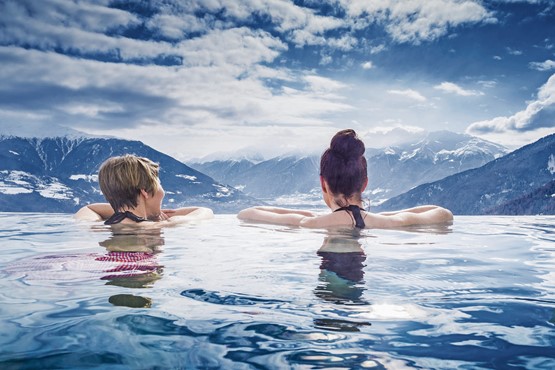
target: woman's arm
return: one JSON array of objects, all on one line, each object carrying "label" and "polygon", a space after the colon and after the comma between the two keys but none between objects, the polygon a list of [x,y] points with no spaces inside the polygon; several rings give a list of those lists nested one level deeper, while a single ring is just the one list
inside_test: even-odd
[{"label": "woman's arm", "polygon": [[270,207],[253,207],[242,210],[238,213],[237,217],[242,220],[255,221],[284,225],[290,225],[299,226],[302,220],[308,217],[314,217],[313,213],[309,211],[280,208]]},{"label": "woman's arm", "polygon": [[278,214],[294,214],[301,215],[307,217],[314,217],[315,215],[313,212],[304,210],[292,209],[275,207],[263,206],[256,206],[258,207],[254,207],[250,208]]},{"label": "woman's arm", "polygon": [[113,215],[114,211],[109,203],[95,203],[83,207],[73,216],[77,219],[91,221],[101,221],[106,219]]},{"label": "woman's arm", "polygon": [[411,208],[396,211],[382,212],[378,213],[386,216],[390,216],[395,215],[401,213],[405,213],[409,212],[410,213],[421,213],[433,210],[442,207],[439,207],[435,205],[426,205],[422,206],[419,206]]},{"label": "woman's arm", "polygon": [[211,209],[204,207],[185,207],[172,210],[173,209],[165,209],[161,211],[171,220],[175,218],[181,220],[179,221],[193,220],[210,219],[214,217],[213,211]]},{"label": "woman's arm", "polygon": [[388,213],[372,214],[368,214],[366,220],[368,227],[382,228],[399,227],[413,225],[424,225],[445,223],[453,220],[453,214],[448,210],[444,208],[436,206],[426,206],[422,208],[418,207],[411,209]]}]

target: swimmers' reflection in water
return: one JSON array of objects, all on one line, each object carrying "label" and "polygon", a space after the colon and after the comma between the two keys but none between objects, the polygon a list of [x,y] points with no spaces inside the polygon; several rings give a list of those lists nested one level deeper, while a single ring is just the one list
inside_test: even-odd
[{"label": "swimmers' reflection in water", "polygon": [[[106,249],[107,253],[94,259],[100,262],[110,264],[103,269],[107,274],[100,279],[106,280],[106,285],[113,285],[128,288],[148,288],[163,276],[163,266],[157,261],[157,254],[161,252],[164,241],[162,230],[158,228],[138,230],[134,228],[127,231],[125,229],[113,230],[113,234],[106,240],[98,244]],[[151,307],[151,298],[142,297],[128,294],[119,294],[110,297],[109,302],[115,305],[133,307]]]},{"label": "swimmers' reflection in water", "polygon": [[343,235],[333,235],[329,234],[324,240],[323,244],[317,253],[321,258],[320,274],[319,279],[320,283],[315,290],[315,295],[326,301],[339,304],[355,305],[368,304],[362,298],[364,287],[364,269],[366,257],[360,242],[357,236]]},{"label": "swimmers' reflection in water", "polygon": [[[364,270],[366,256],[359,240],[360,235],[356,229],[352,233],[342,234],[328,234],[317,254],[321,259],[319,283],[314,292],[316,296],[326,302],[339,305],[360,306],[369,304],[363,299],[364,287]],[[345,318],[329,318],[325,317],[313,319],[316,328],[335,331],[348,332],[359,332],[361,327],[372,325],[368,321],[350,320],[347,314]]]}]

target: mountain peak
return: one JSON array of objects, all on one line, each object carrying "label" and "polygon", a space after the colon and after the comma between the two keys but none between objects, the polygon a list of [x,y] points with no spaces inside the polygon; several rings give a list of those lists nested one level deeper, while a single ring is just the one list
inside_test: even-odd
[{"label": "mountain peak", "polygon": [[[555,133],[503,156],[480,167],[460,172],[437,181],[420,185],[401,195],[393,198],[382,204],[378,209],[385,210],[408,208],[424,204],[436,204],[448,208],[455,214],[483,214],[492,210],[497,210],[491,212],[503,212],[504,203],[512,209],[517,209],[516,205],[519,201],[519,197],[525,196],[531,203],[538,203],[552,201],[551,194],[546,198],[547,190],[542,187],[554,179],[555,158],[553,154],[553,149],[555,145]],[[529,212],[546,211],[541,208],[530,208]],[[464,154],[473,155],[468,150]]]},{"label": "mountain peak", "polygon": [[55,124],[36,122],[30,122],[25,124],[17,123],[4,123],[0,128],[0,137],[9,137],[32,138],[42,139],[46,138],[65,137],[73,139],[86,137],[89,138],[99,138],[99,136],[92,135],[73,129]]}]

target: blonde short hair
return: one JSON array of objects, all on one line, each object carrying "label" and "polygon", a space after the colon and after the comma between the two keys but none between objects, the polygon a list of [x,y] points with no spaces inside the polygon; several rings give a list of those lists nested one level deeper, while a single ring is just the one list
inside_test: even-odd
[{"label": "blonde short hair", "polygon": [[110,157],[101,165],[98,176],[100,188],[103,194],[114,210],[117,211],[125,207],[136,207],[139,194],[142,189],[152,195],[160,188],[159,173],[159,165],[147,158],[130,155]]}]

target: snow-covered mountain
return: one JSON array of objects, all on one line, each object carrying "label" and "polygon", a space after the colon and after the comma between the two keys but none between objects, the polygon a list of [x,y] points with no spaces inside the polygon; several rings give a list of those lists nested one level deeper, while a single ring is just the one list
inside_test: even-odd
[{"label": "snow-covered mountain", "polygon": [[54,124],[47,124],[39,122],[28,122],[23,125],[18,123],[10,122],[2,122],[0,129],[0,136],[7,137],[15,137],[36,138],[41,139],[45,138],[58,137],[78,138],[87,137],[99,137],[92,135],[83,133],[83,132],[70,128]]},{"label": "snow-covered mountain", "polygon": [[201,205],[210,207],[219,212],[235,212],[243,208],[260,202],[231,187],[216,181],[210,177],[138,141],[131,141],[113,138],[103,138],[80,136],[73,131],[71,135],[58,137],[24,137],[9,135],[0,135],[0,211],[59,212],[72,212],[89,203],[105,201],[99,190],[97,175],[101,163],[110,156],[130,153],[150,158],[161,165],[160,177],[166,192],[164,206],[171,208],[190,205]]},{"label": "snow-covered mountain", "polygon": [[400,147],[389,147],[384,149],[379,153],[368,157],[368,168],[369,180],[368,191],[373,204],[379,204],[388,199],[403,193],[421,184],[435,181],[466,170],[479,167],[507,153],[507,148],[466,134],[459,134],[447,131],[431,132],[423,139],[411,144],[407,144]]},{"label": "snow-covered mountain", "polygon": [[555,209],[555,196],[552,192],[555,175],[555,134],[552,134],[493,161],[481,167],[459,173],[438,181],[422,185],[406,193],[391,199],[381,205],[377,210],[388,210],[406,208],[424,204],[437,204],[448,208],[456,214],[520,214],[537,213],[552,214]]},{"label": "snow-covered mountain", "polygon": [[[368,148],[366,153],[368,164],[369,183],[365,196],[374,204],[379,204],[387,199],[403,193],[418,185],[437,180],[456,173],[481,166],[505,154],[507,150],[502,146],[467,135],[443,131],[430,133],[423,139],[401,146],[378,149]],[[311,204],[322,203],[319,187],[319,156],[281,156],[258,163],[254,163],[247,160],[222,160],[191,164],[191,166],[217,179],[240,189],[249,195],[269,201],[277,199],[280,204],[295,203]]]}]

